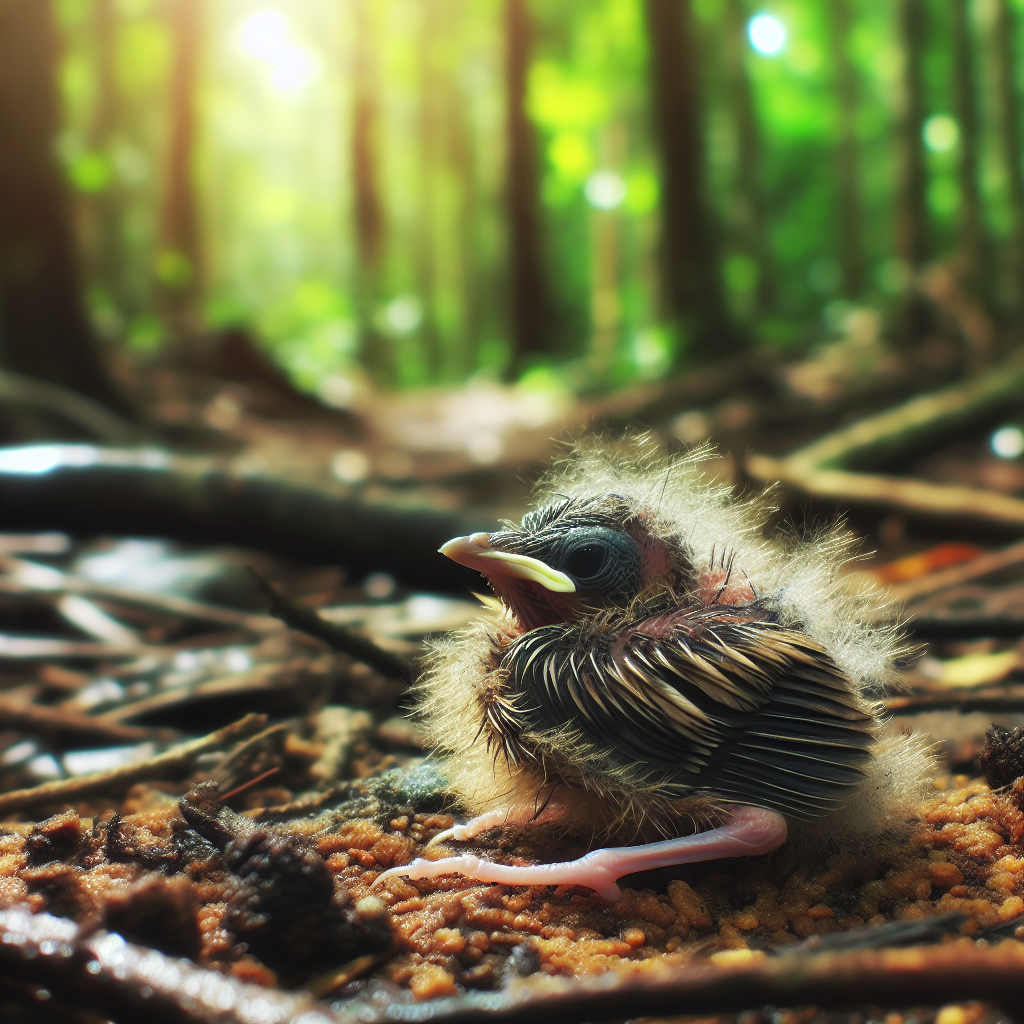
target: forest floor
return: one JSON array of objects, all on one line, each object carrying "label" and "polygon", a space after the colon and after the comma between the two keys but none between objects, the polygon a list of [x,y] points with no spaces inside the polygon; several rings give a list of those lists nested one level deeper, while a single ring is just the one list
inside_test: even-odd
[{"label": "forest floor", "polygon": [[[897,723],[935,738],[943,761],[914,824],[899,840],[859,854],[838,850],[809,861],[785,851],[767,860],[700,865],[629,878],[614,905],[581,888],[478,886],[457,877],[370,887],[381,870],[406,863],[459,814],[408,713],[407,683],[386,665],[418,658],[426,641],[472,620],[479,605],[468,595],[408,586],[386,550],[366,577],[264,551],[77,535],[72,500],[62,530],[0,534],[0,1009],[4,1020],[133,1020],[142,1007],[160,1021],[421,1019],[592,1020],[691,1014],[744,1023],[971,1024],[1011,1019],[1024,998],[1024,755],[1011,734],[989,743],[989,782],[978,767],[988,728],[1024,726],[1024,547],[1014,505],[1024,496],[1024,463],[992,453],[992,429],[1020,422],[1019,399],[959,398],[961,411],[846,467],[856,487],[867,471],[952,494],[944,512],[916,505],[894,486],[892,500],[801,490],[799,481],[779,493],[780,518],[826,520],[842,508],[872,554],[852,568],[894,588],[922,651],[886,704]],[[707,470],[743,488],[760,486],[751,455],[782,458],[904,405],[923,390],[945,395],[965,372],[958,350],[940,337],[912,356],[888,351],[864,326],[797,365],[756,358],[699,371],[678,382],[588,399],[479,382],[460,389],[386,398],[352,390],[340,411],[317,409],[272,380],[233,380],[166,368],[135,383],[165,443],[283,480],[315,480],[407,509],[474,510],[488,519],[520,517],[533,479],[567,439],[590,430],[647,429],[670,452],[711,437],[718,449]],[[385,652],[374,667],[270,616],[250,566],[296,603]],[[509,863],[577,856],[583,849],[499,830],[479,845]]]}]

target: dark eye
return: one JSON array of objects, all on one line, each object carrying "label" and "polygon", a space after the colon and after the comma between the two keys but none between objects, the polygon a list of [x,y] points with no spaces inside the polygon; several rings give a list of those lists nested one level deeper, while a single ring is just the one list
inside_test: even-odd
[{"label": "dark eye", "polygon": [[553,550],[549,549],[540,556],[554,567],[568,574],[583,592],[612,598],[634,593],[639,589],[641,581],[641,553],[638,545],[629,534],[611,528],[586,526],[573,529],[563,536]]},{"label": "dark eye", "polygon": [[587,543],[572,550],[568,553],[563,562],[563,570],[582,581],[587,580],[598,575],[603,567],[610,551],[606,546],[595,543]]}]

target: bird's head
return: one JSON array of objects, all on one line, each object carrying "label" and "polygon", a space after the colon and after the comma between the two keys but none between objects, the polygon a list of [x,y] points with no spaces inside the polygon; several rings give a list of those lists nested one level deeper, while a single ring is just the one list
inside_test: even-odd
[{"label": "bird's head", "polygon": [[597,611],[627,608],[639,597],[660,589],[676,589],[690,570],[684,559],[653,532],[643,511],[615,493],[595,497],[558,499],[524,516],[521,526],[509,523],[501,531],[456,538],[441,546],[441,553],[482,573],[490,581],[498,598],[512,611],[524,631],[549,624],[576,620]]}]

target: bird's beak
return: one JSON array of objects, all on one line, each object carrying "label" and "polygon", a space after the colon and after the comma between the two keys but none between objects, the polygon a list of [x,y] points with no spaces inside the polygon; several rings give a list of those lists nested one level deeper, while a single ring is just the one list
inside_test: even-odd
[{"label": "bird's beak", "polygon": [[560,593],[574,593],[577,587],[567,575],[549,566],[541,560],[524,555],[501,551],[493,547],[489,533],[476,533],[470,536],[454,538],[441,546],[439,552],[457,562],[477,570],[489,578],[497,574],[538,583],[547,590]]}]

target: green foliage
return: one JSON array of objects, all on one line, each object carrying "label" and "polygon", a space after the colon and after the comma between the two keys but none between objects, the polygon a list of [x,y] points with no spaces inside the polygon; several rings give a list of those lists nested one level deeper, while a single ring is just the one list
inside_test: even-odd
[{"label": "green foliage", "polygon": [[[503,373],[511,362],[507,300],[506,153],[503,0],[210,0],[204,4],[196,99],[199,140],[190,169],[204,238],[202,268],[165,239],[164,212],[173,39],[164,2],[117,0],[115,36],[102,39],[95,0],[57,0],[64,44],[60,81],[66,123],[57,150],[78,204],[84,262],[96,317],[136,351],[154,351],[169,333],[155,295],[200,287],[207,324],[248,323],[303,388],[360,364],[379,380],[405,387],[462,380],[476,372]],[[541,235],[558,353],[531,370],[533,383],[554,376],[582,389],[657,378],[677,362],[688,332],[668,324],[659,278],[661,185],[652,122],[646,27],[642,0],[531,0],[532,48],[526,106],[536,133]],[[692,0],[703,103],[706,187],[730,311],[762,344],[786,348],[813,339],[843,293],[843,242],[838,224],[840,113],[833,4],[786,0],[742,4],[742,29],[759,12],[776,17],[786,32],[781,50],[762,54],[734,33],[725,0]],[[847,0],[851,30],[839,45],[854,69],[859,243],[865,271],[864,291],[845,300],[883,303],[907,285],[907,268],[895,257],[899,167],[897,142],[903,62],[893,4]],[[928,0],[925,55],[927,198],[934,258],[948,257],[958,246],[962,205],[958,173],[962,142],[956,118],[949,4]],[[1013,218],[992,71],[994,3],[970,4],[981,126],[981,188],[987,229],[1000,253],[1008,244]],[[741,165],[745,145],[736,90],[749,91],[758,159],[752,170]],[[354,150],[360,101],[369,126],[364,140],[371,195],[359,192]],[[357,227],[366,204],[378,204],[377,221]],[[1024,0],[1013,0],[1017,36],[1024,21]],[[100,75],[103,53],[113,53],[112,76]],[[1018,90],[1024,92],[1024,62],[1017,62]]]}]

